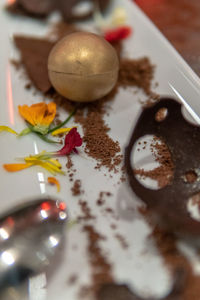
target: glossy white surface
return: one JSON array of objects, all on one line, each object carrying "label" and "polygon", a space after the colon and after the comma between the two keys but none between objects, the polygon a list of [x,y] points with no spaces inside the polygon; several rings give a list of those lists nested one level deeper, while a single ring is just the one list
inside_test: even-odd
[{"label": "glossy white surface", "polygon": [[[77,171],[74,179],[81,179],[85,192],[82,198],[88,201],[92,211],[98,217],[95,223],[95,228],[101,233],[107,235],[107,240],[101,243],[102,247],[108,255],[108,260],[113,263],[113,271],[116,279],[120,282],[130,283],[137,293],[163,295],[170,284],[170,278],[153,243],[148,237],[150,229],[143,218],[139,216],[135,209],[137,202],[126,183],[118,184],[120,174],[114,174],[112,179],[105,169],[100,172],[94,169],[95,163],[91,158],[84,158],[80,156],[74,156],[73,161]],[[133,58],[148,56],[156,66],[155,81],[160,83],[155,92],[165,95],[181,95],[181,100],[185,99],[200,116],[200,80],[161,34],[134,4],[128,0],[116,0],[114,5],[124,5],[129,18],[128,22],[134,29],[134,34],[125,43],[124,56]],[[12,42],[12,34],[20,32],[31,35],[44,35],[47,31],[47,25],[26,18],[14,17],[7,14],[2,8],[5,2],[1,0],[0,18],[1,30],[0,83],[0,124],[10,126],[19,131],[24,128],[24,123],[19,116],[17,110],[19,104],[29,104],[41,101],[42,97],[24,89],[25,81],[9,62],[11,58],[19,56]],[[61,251],[62,260],[54,270],[51,278],[47,277],[47,288],[44,293],[45,280],[43,275],[30,284],[30,290],[29,300],[46,299],[51,300],[60,299],[76,300],[79,287],[90,282],[90,269],[88,264],[87,241],[81,225],[76,225],[66,232],[66,246]],[[71,219],[76,219],[80,209],[78,199],[71,195],[71,186],[68,175],[57,177],[61,183],[61,193],[57,194],[55,188],[46,184],[48,173],[41,169],[33,168],[13,174],[7,173],[0,167],[0,189],[1,193],[0,208],[2,212],[14,205],[30,198],[44,194],[58,197],[66,202]],[[114,140],[118,140],[123,150],[141,108],[139,100],[145,100],[146,96],[140,91],[135,95],[132,90],[122,88],[111,105],[110,116],[105,118],[111,129],[110,134]],[[14,158],[19,157],[40,151],[57,149],[57,146],[50,146],[42,142],[32,135],[19,139],[12,135],[5,133],[1,133],[0,166],[4,163],[14,162]],[[95,204],[100,191],[110,191],[113,195],[108,200],[107,206],[112,207],[119,218],[117,232],[124,235],[130,246],[127,250],[122,249],[113,234],[109,224],[116,223],[108,214],[104,216]],[[78,274],[78,286],[70,286],[66,283],[72,274]],[[64,167],[66,162],[64,158],[60,160]],[[38,288],[32,288],[38,283]]]}]

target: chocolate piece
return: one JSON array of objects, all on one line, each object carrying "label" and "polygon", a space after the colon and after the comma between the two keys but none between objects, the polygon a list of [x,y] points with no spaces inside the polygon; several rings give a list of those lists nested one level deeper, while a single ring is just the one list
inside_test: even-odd
[{"label": "chocolate piece", "polygon": [[[110,299],[117,300],[143,300],[145,299],[136,295],[131,291],[127,285],[123,284],[108,283],[101,286],[97,294],[97,300],[112,300]],[[181,292],[183,288],[185,280],[185,274],[183,270],[178,269],[175,274],[175,278],[174,285],[171,292],[165,297],[160,298],[160,299],[165,300],[181,300]],[[155,298],[145,298],[147,300],[155,300]]]},{"label": "chocolate piece", "polygon": [[51,0],[31,0],[33,1],[27,0],[17,0],[13,3],[6,6],[7,11],[13,14],[29,16],[35,18],[44,18],[48,16],[55,8],[55,2]]},{"label": "chocolate piece", "polygon": [[45,16],[52,12],[56,7],[56,1],[46,0],[17,0],[18,5],[25,11],[31,14],[41,16]]},{"label": "chocolate piece", "polygon": [[48,56],[51,50],[54,45],[54,43],[44,39],[33,38],[29,37],[20,36],[14,35],[14,41],[21,54],[21,58],[24,65],[26,69],[28,75],[36,87],[37,88],[44,93],[48,92],[52,86],[49,80],[47,66]]},{"label": "chocolate piece", "polygon": [[[125,152],[125,163],[131,187],[134,192],[141,200],[145,202],[157,221],[167,229],[176,233],[185,235],[199,235],[200,231],[200,222],[191,218],[187,210],[187,202],[192,196],[200,191],[200,180],[188,182],[184,180],[185,174],[192,171],[196,172],[199,168],[200,158],[200,127],[193,125],[185,120],[181,112],[181,104],[172,99],[164,98],[152,107],[144,109],[140,116],[134,129],[128,146]],[[170,184],[159,190],[154,190],[144,187],[137,179],[133,171],[134,167],[131,163],[132,150],[138,139],[146,135],[153,135],[158,137],[167,145],[171,155],[174,166],[174,174]],[[159,122],[155,120],[156,113],[162,108],[167,108],[167,114],[164,120]]]},{"label": "chocolate piece", "polygon": [[[55,10],[59,10],[65,21],[73,21],[87,18],[92,16],[95,8],[95,0],[88,0],[91,5],[88,10],[83,10],[83,12],[79,11],[77,8],[78,5],[87,1],[81,0],[17,0],[11,5],[7,6],[8,11],[15,13],[20,13],[25,14],[29,16],[36,17],[46,17]],[[100,9],[103,13],[109,5],[110,0],[98,0]]]},{"label": "chocolate piece", "polygon": [[[83,2],[87,2],[83,0],[59,0],[58,3],[58,7],[62,15],[64,20],[69,21],[74,21],[78,20],[85,19],[92,16],[93,13],[95,8],[95,4],[96,0],[89,0],[88,2],[91,4],[89,10],[82,13],[76,12],[76,6],[80,5]],[[102,12],[106,9],[108,5],[110,0],[98,0],[99,4],[99,7]]]}]

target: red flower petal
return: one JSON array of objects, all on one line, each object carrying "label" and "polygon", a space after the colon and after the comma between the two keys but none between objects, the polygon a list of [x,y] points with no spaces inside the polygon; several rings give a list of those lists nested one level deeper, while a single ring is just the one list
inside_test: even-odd
[{"label": "red flower petal", "polygon": [[63,148],[57,152],[60,155],[66,155],[70,153],[74,150],[75,150],[75,147],[78,147],[82,145],[82,138],[81,138],[79,133],[77,132],[77,128],[72,128],[66,136],[65,139],[65,143]]},{"label": "red flower petal", "polygon": [[125,39],[131,35],[132,31],[131,27],[127,26],[123,26],[121,27],[117,27],[119,28],[112,30],[107,30],[109,31],[105,32],[104,37],[107,41],[112,43],[113,42],[119,41]]}]

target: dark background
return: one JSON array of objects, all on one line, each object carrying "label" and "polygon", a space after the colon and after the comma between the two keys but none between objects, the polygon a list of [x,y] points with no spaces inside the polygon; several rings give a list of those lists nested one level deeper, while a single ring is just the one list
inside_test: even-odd
[{"label": "dark background", "polygon": [[174,46],[183,57],[198,75],[200,76],[200,0],[134,0],[150,18],[167,38]]}]

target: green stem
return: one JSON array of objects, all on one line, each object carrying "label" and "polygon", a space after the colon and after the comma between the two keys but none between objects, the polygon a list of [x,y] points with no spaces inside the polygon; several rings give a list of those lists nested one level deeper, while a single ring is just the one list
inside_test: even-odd
[{"label": "green stem", "polygon": [[68,122],[69,122],[69,121],[75,113],[77,109],[75,108],[70,114],[65,121],[64,121],[57,126],[53,128],[48,130],[48,133],[51,133],[56,130],[62,127]]},{"label": "green stem", "polygon": [[35,134],[41,139],[46,142],[51,143],[52,143],[60,144],[61,143],[50,139],[49,139],[45,136],[38,132],[37,132],[34,130],[32,125],[30,125],[27,121],[27,125],[31,132]]},{"label": "green stem", "polygon": [[50,143],[59,144],[61,143],[53,140],[52,140],[41,134],[33,131],[38,137],[44,141]]}]

